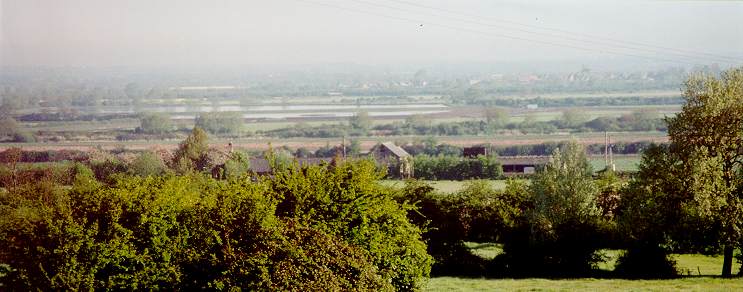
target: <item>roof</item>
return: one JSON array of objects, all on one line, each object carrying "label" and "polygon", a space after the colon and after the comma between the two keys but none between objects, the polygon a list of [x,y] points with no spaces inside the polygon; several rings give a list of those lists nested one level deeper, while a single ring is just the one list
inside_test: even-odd
[{"label": "roof", "polygon": [[396,145],[392,142],[384,142],[386,143],[382,143],[382,146],[386,148],[396,156],[400,158],[406,157],[410,156],[410,154],[400,147]]}]

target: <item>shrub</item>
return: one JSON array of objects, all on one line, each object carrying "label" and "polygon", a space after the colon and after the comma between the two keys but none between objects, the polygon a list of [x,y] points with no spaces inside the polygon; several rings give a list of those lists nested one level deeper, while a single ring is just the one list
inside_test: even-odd
[{"label": "shrub", "polygon": [[616,266],[614,271],[617,276],[628,278],[647,278],[651,279],[660,278],[670,278],[678,276],[678,272],[675,261],[670,258],[666,250],[656,245],[638,245],[629,249],[620,256],[617,260]]},{"label": "shrub", "polygon": [[161,175],[165,173],[168,169],[164,162],[160,157],[155,154],[151,152],[143,152],[135,159],[128,165],[128,173],[134,175],[146,177],[147,176],[152,176]]},{"label": "shrub", "polygon": [[508,266],[512,273],[519,276],[534,275],[546,276],[555,275],[566,276],[585,275],[593,270],[603,258],[596,252],[602,243],[599,224],[600,214],[595,201],[598,190],[591,177],[592,172],[584,151],[577,143],[570,143],[561,151],[556,149],[550,162],[535,176],[529,189],[533,197],[533,207],[527,211],[526,222],[509,237],[504,246],[505,255],[496,260]]},{"label": "shrub", "polygon": [[296,164],[274,174],[274,178],[268,181],[270,196],[278,201],[276,213],[281,219],[296,219],[330,235],[336,236],[366,251],[367,255],[378,269],[383,278],[399,290],[407,290],[419,288],[423,280],[429,275],[432,259],[426,252],[426,245],[421,239],[421,230],[410,222],[406,216],[413,207],[407,204],[401,204],[394,200],[393,193],[380,187],[375,181],[383,177],[384,173],[378,171],[374,162],[369,160],[361,160],[356,162],[335,162],[337,165],[327,165],[300,167]]},{"label": "shrub", "polygon": [[416,178],[433,180],[455,180],[478,179],[496,179],[502,177],[502,168],[496,157],[492,156],[479,156],[475,158],[466,158],[451,156],[437,156],[419,155],[414,157],[415,174]]},{"label": "shrub", "polygon": [[13,290],[125,290],[148,289],[179,290],[232,290],[239,288],[250,290],[409,290],[418,288],[430,269],[431,260],[420,237],[420,230],[409,222],[404,215],[412,209],[409,205],[397,203],[372,180],[381,176],[370,162],[300,168],[296,165],[277,173],[275,179],[253,182],[246,180],[215,180],[201,174],[181,176],[118,177],[106,186],[93,179],[94,172],[81,164],[76,164],[68,174],[74,181],[72,188],[64,188],[47,181],[23,185],[0,194],[0,258],[0,286]]}]

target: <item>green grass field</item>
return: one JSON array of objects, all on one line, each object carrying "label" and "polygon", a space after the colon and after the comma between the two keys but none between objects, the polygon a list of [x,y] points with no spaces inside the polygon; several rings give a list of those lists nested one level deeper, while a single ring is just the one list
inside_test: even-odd
[{"label": "green grass field", "polygon": [[[439,277],[430,279],[425,289],[427,291],[552,291],[611,291],[615,290],[628,291],[743,291],[743,279],[723,279],[715,277],[720,274],[722,263],[722,256],[708,256],[696,254],[678,254],[673,256],[677,263],[677,268],[687,277],[678,279],[664,280],[637,280],[584,278],[580,279],[490,279]],[[492,243],[479,243],[467,242],[466,246],[470,248],[474,254],[487,259],[492,259],[502,252],[501,245]],[[598,267],[603,270],[613,270],[616,260],[622,252],[618,250],[604,250],[607,261]],[[734,273],[738,272],[741,263],[734,262]]]},{"label": "green grass field", "polygon": [[[614,157],[614,163],[617,171],[637,171],[639,164],[641,160],[641,156],[626,156]],[[598,171],[604,169],[605,165],[604,157],[590,157],[589,161],[591,164],[594,171]]]},{"label": "green grass field", "polygon": [[[468,181],[460,181],[440,180],[436,181],[424,180],[422,181],[432,186],[437,192],[444,193],[454,193],[462,189]],[[396,180],[383,180],[379,182],[383,185],[395,187],[400,188],[404,186],[404,181]],[[491,186],[498,190],[504,190],[506,185],[506,180],[489,180]]]},{"label": "green grass field", "polygon": [[469,279],[444,277],[430,279],[424,290],[429,291],[743,291],[743,279],[723,279],[711,277],[694,277],[666,280],[634,280],[612,279],[561,279],[557,280],[549,279]]}]

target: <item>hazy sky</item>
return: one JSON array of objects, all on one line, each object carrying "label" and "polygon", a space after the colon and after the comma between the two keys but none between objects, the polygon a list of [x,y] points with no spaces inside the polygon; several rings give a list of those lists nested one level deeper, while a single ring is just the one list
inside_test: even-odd
[{"label": "hazy sky", "polygon": [[[433,63],[563,60],[587,60],[623,58],[627,55],[649,56],[656,59],[680,59],[693,63],[711,63],[723,57],[733,57],[743,61],[743,1],[622,1],[428,0],[237,0],[233,1],[143,0],[0,0],[0,65],[89,66],[129,65],[133,66],[274,64],[358,63],[362,64]],[[682,51],[669,51],[658,47],[675,48]]]}]

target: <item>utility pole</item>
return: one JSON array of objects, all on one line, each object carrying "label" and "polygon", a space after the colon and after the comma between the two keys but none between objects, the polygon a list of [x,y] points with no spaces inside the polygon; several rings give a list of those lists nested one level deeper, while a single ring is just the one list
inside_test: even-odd
[{"label": "utility pole", "polygon": [[611,169],[612,171],[616,171],[616,169],[613,158],[613,145],[611,145],[611,137],[609,137],[609,158]]},{"label": "utility pole", "polygon": [[608,147],[609,141],[608,132],[605,131],[605,152],[604,150],[605,158],[605,169],[608,169],[609,165],[609,159],[608,155],[609,145]]},{"label": "utility pole", "polygon": [[346,145],[345,134],[342,138],[342,153],[344,160],[346,157]]}]

